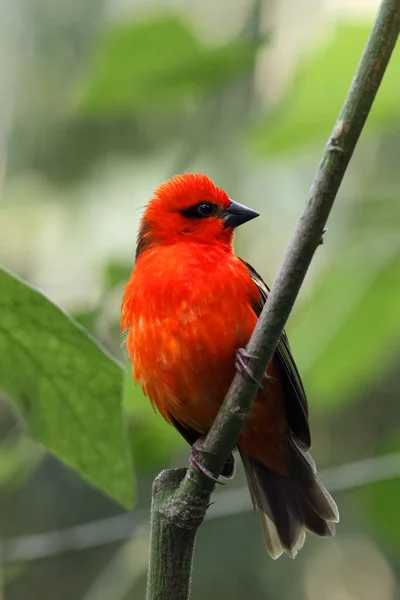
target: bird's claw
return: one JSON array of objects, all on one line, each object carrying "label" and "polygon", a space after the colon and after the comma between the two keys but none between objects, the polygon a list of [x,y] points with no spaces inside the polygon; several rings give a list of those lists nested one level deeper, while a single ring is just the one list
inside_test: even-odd
[{"label": "bird's claw", "polygon": [[217,479],[209,469],[206,468],[202,463],[199,456],[201,454],[207,454],[207,452],[204,448],[203,443],[203,439],[199,438],[191,447],[190,451],[189,462],[189,466],[194,469],[200,472],[208,478],[218,484],[223,485],[225,484]]},{"label": "bird's claw", "polygon": [[264,392],[264,386],[255,377],[252,370],[247,363],[246,360],[253,358],[257,358],[246,350],[245,348],[240,348],[236,351],[235,358],[235,366],[236,370],[249,379],[256,383],[260,391]]}]

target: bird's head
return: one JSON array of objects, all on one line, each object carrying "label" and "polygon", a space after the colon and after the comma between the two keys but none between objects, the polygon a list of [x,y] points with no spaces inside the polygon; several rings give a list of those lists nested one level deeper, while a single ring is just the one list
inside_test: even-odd
[{"label": "bird's head", "polygon": [[176,176],[160,185],[148,203],[141,221],[137,244],[136,259],[144,250],[159,244],[171,245],[186,240],[207,243],[219,242],[231,246],[234,228],[258,216],[257,212],[231,200],[223,190],[219,188],[205,175],[188,173]]}]

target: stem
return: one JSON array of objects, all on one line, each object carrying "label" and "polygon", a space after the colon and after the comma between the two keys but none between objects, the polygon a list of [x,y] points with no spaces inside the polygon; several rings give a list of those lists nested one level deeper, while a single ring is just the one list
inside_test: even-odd
[{"label": "stem", "polygon": [[[249,362],[256,378],[261,379],[273,355],[314,254],[321,241],[325,225],[350,160],[372,105],[398,37],[400,28],[400,0],[383,0],[355,76],[337,122],[326,146],[311,187],[310,197],[287,252],[247,348],[254,358]],[[161,518],[153,515],[152,522],[157,529],[152,534],[151,553],[147,600],[170,600],[170,587],[174,581],[174,600],[187,600],[189,591],[190,569],[186,561],[191,560],[196,532],[204,517],[215,484],[199,472],[189,468],[179,487],[169,486],[161,493],[159,487],[167,484],[169,478],[164,472],[158,482],[153,508],[162,516],[162,529],[159,524]],[[218,414],[204,442],[205,453],[203,463],[215,476],[219,475],[249,415],[257,390],[255,383],[237,373]],[[171,542],[177,545],[171,549]]]},{"label": "stem", "polygon": [[[171,500],[186,474],[186,469],[175,469],[162,471],[153,483],[153,492],[151,512],[151,534],[150,541],[151,549],[148,573],[147,592],[147,600],[174,600],[188,598],[189,594],[190,581],[194,543],[198,527],[191,526],[185,527],[185,514],[180,520],[178,516],[171,519],[169,513],[171,506]],[[191,510],[189,510],[189,523],[196,523]]]}]

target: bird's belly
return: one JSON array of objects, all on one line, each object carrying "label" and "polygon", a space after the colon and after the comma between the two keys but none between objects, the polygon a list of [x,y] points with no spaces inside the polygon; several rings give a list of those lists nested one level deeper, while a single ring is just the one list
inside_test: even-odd
[{"label": "bird's belly", "polygon": [[234,363],[236,349],[246,345],[257,320],[251,314],[230,316],[216,311],[182,310],[179,318],[174,317],[142,318],[138,321],[133,320],[128,333],[135,380],[141,384],[145,393],[167,421],[170,415],[186,426],[190,426],[203,433],[209,429],[218,411],[235,373]]}]

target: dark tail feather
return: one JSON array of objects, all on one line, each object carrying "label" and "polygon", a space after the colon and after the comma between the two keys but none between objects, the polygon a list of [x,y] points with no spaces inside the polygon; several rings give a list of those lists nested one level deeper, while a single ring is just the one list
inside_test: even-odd
[{"label": "dark tail feather", "polygon": [[222,471],[221,474],[224,478],[230,479],[234,477],[235,471],[235,463],[234,458],[232,453],[231,453],[226,461]]},{"label": "dark tail feather", "polygon": [[[301,469],[294,456],[294,478],[284,477],[273,472],[256,460],[240,452],[247,478],[254,508],[260,516],[263,534],[268,551],[272,558],[277,559],[284,551],[293,559],[304,544],[306,530],[311,531],[320,536],[333,536],[335,531],[334,523],[338,521],[339,517],[336,505],[333,500],[316,475],[315,466],[309,456],[299,457]],[[304,453],[296,444],[295,453]]]}]

